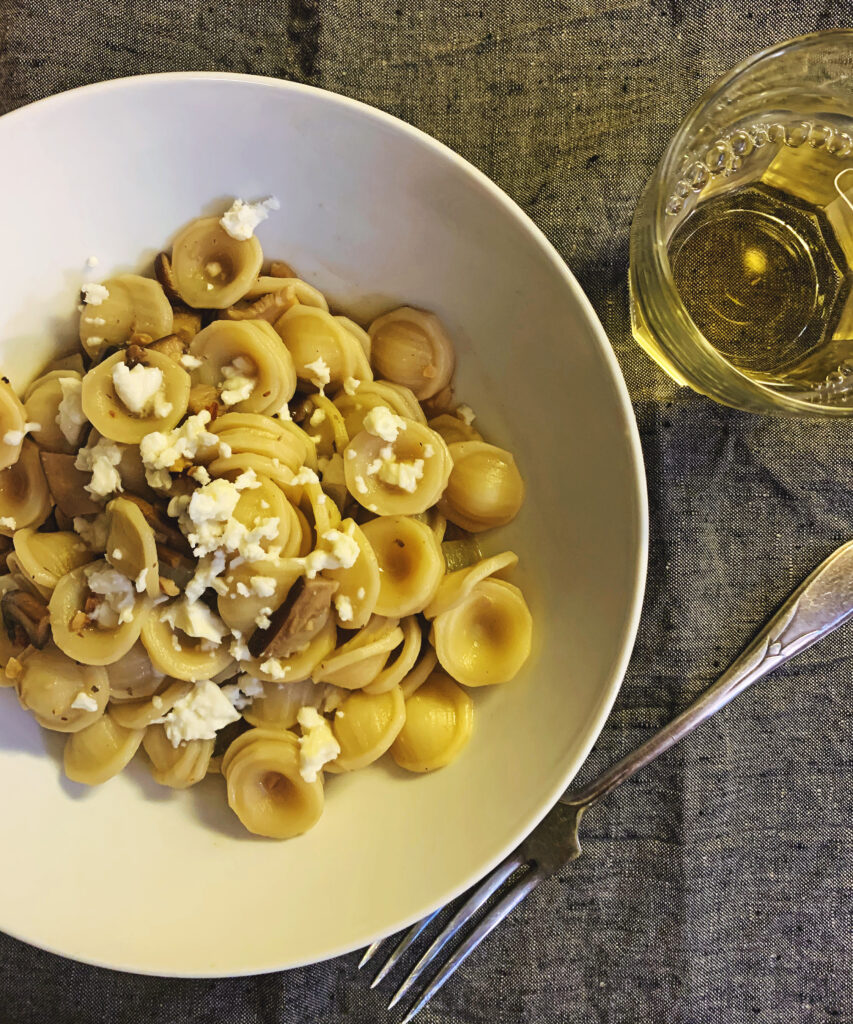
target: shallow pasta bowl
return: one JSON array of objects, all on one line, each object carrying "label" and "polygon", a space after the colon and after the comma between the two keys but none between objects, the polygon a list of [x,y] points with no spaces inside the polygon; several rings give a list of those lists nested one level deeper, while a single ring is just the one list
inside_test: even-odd
[{"label": "shallow pasta bowl", "polygon": [[476,410],[487,438],[514,451],[527,483],[527,504],[514,524],[485,539],[488,553],[511,548],[521,556],[517,572],[535,619],[535,653],[517,681],[475,692],[475,734],[463,758],[433,775],[411,776],[384,761],[363,772],[329,778],[324,816],[313,831],[288,843],[260,840],[245,833],[224,802],[218,777],[182,793],[157,788],[142,764],[94,791],[62,780],[61,738],[43,733],[7,690],[0,690],[0,928],[24,940],[77,959],[126,970],[169,975],[210,976],[270,971],[338,955],[404,926],[462,891],[502,858],[543,816],[580,767],[615,700],[635,634],[644,581],[647,525],[641,455],[628,397],[611,350],[589,303],[553,248],[517,207],[479,172],[439,144],[395,119],[342,97],[280,81],[218,74],[174,74],[117,81],[64,94],[0,118],[1,177],[6,243],[0,255],[0,341],[3,371],[19,387],[74,337],[76,300],[90,254],[99,257],[98,277],[142,268],[192,216],[221,211],[233,197],[278,196],[282,209],[257,231],[267,255],[288,260],[341,309],[362,322],[402,302],[436,311],[458,347],[457,394]]}]

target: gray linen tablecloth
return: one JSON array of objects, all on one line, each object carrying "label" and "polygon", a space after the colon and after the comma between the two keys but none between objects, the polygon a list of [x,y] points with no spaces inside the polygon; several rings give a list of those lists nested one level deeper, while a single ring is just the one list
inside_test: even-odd
[{"label": "gray linen tablecloth", "polygon": [[[704,87],[741,58],[773,42],[807,31],[851,23],[852,5],[841,0],[440,0],[293,0],[278,4],[243,0],[0,0],[0,112],[85,82],[152,71],[210,69],[260,73],[308,82],[364,100],[421,127],[472,161],[518,201],[554,242],[592,299],[624,368],[642,434],[651,507],[651,549],[648,593],[635,656],[615,709],[581,777],[595,773],[647,737],[707,685],[797,581],[853,531],[853,434],[849,423],[787,422],[729,411],[670,384],[630,340],[626,288],[628,228],[636,198],[683,114]],[[424,1023],[781,1024],[853,1021],[853,876],[851,694],[853,635],[844,629],[741,699],[584,820],[584,857],[570,870],[544,884],[465,966],[421,1017]],[[357,955],[277,976],[199,982],[130,977],[67,962],[0,935],[0,1023],[128,1022],[220,1024],[338,1024],[396,1020],[356,968]]]}]

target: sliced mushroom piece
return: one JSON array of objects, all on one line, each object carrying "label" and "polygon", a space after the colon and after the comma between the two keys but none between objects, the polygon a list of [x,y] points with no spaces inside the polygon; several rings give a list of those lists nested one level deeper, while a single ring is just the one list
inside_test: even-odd
[{"label": "sliced mushroom piece", "polygon": [[24,643],[23,634],[31,645],[42,650],[50,639],[51,635],[49,610],[47,604],[43,599],[23,590],[9,590],[0,597],[0,608],[4,625],[12,643]]},{"label": "sliced mushroom piece", "polygon": [[331,610],[332,599],[339,588],[339,582],[320,578],[309,580],[304,577],[298,577],[283,602],[272,615],[269,628],[255,630],[248,643],[250,653],[257,658],[265,657],[286,658],[305,646],[326,626]]},{"label": "sliced mushroom piece", "polygon": [[171,262],[167,253],[161,252],[156,257],[154,263],[154,273],[168,299],[173,303],[181,301],[178,293]]},{"label": "sliced mushroom piece", "polygon": [[191,388],[188,406],[189,411],[193,414],[197,414],[204,410],[210,411],[211,421],[215,421],[219,414],[219,391],[214,385],[196,384]]},{"label": "sliced mushroom piece", "polygon": [[262,319],[272,324],[285,312],[298,302],[293,288],[289,287],[276,292],[269,293],[246,305],[241,306],[235,305],[223,311],[220,319],[235,320],[251,320]]},{"label": "sliced mushroom piece", "polygon": [[76,455],[40,450],[39,455],[43,471],[51,494],[59,510],[68,517],[91,515],[103,511],[102,505],[95,501],[85,489],[85,485],[90,482],[90,474],[75,468]]},{"label": "sliced mushroom piece", "polygon": [[173,333],[188,345],[202,328],[202,316],[197,312],[182,305],[173,308]]},{"label": "sliced mushroom piece", "polygon": [[134,494],[125,493],[122,498],[135,504],[141,511],[145,520],[152,529],[158,546],[165,545],[183,555],[188,555],[191,550],[186,539],[175,524],[171,521],[150,502]]},{"label": "sliced mushroom piece", "polygon": [[187,352],[187,343],[181,339],[178,335],[173,333],[149,345],[149,349],[159,352],[181,365],[181,357]]}]

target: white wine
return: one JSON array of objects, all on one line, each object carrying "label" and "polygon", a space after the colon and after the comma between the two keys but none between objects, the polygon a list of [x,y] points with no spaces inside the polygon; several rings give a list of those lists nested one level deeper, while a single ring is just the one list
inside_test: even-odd
[{"label": "white wine", "polygon": [[853,405],[853,120],[834,118],[830,120],[787,120],[737,128],[708,149],[705,159],[688,167],[666,205],[668,235],[667,250],[673,279],[687,311],[708,342],[741,371],[769,386],[822,404]]}]

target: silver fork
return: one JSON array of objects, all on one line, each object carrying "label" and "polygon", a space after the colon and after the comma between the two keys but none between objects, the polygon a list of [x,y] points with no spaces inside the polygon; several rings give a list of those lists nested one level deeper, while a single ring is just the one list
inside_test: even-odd
[{"label": "silver fork", "polygon": [[[656,734],[592,782],[573,793],[565,794],[535,830],[475,888],[418,960],[389,1003],[389,1010],[411,993],[424,972],[438,964],[441,951],[466,928],[490,900],[493,904],[446,960],[401,1022],[408,1024],[488,934],[544,879],[581,855],[577,829],[583,814],[646,764],[658,757],[752,684],[842,625],[853,615],[853,540],[836,549],[794,592],[725,673],[690,706]],[[377,986],[440,913],[440,909],[415,924],[402,938],[370,985]],[[375,955],[385,940],[380,939],[367,949],[358,967],[364,967]],[[506,885],[514,874],[519,875],[512,885]]]}]

